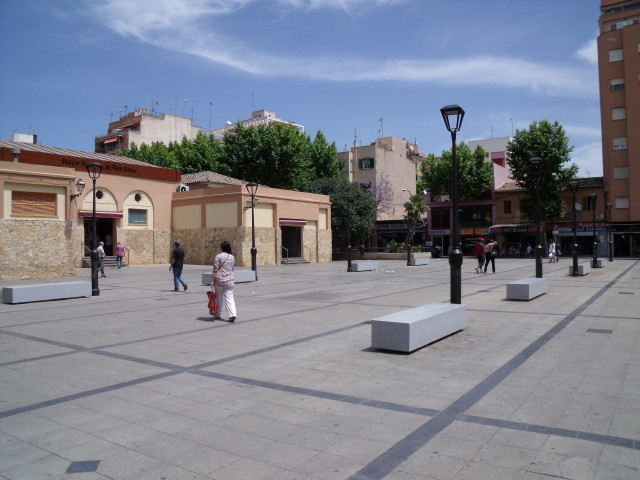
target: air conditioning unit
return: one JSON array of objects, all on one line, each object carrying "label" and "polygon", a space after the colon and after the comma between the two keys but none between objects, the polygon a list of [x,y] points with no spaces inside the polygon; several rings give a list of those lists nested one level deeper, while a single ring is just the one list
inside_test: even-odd
[{"label": "air conditioning unit", "polygon": [[180,184],[176,189],[177,192],[180,192],[189,191],[189,186],[184,184]]}]

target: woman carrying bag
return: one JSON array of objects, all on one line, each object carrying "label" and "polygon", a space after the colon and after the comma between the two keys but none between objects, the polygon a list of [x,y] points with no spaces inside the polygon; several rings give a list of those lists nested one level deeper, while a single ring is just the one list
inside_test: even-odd
[{"label": "woman carrying bag", "polygon": [[218,315],[213,319],[219,319],[223,306],[226,310],[229,322],[234,322],[236,319],[236,311],[233,293],[234,285],[234,277],[233,273],[235,266],[235,259],[231,252],[231,247],[228,241],[223,241],[220,245],[222,252],[214,258],[211,286],[215,291],[219,304]]}]

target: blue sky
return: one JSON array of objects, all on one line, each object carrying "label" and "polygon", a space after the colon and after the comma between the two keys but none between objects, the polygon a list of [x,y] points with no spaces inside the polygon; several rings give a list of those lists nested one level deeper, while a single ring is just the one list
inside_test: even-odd
[{"label": "blue sky", "polygon": [[191,117],[206,130],[249,117],[253,109],[272,109],[281,118],[303,124],[312,137],[319,130],[341,150],[353,143],[355,130],[361,144],[370,144],[381,133],[418,142],[421,152],[437,154],[451,145],[438,109],[453,102],[465,108],[466,116],[458,138],[465,141],[509,135],[537,120],[560,121],[575,148],[571,159],[580,166],[580,176],[602,175],[600,123],[596,47],[599,0],[0,0],[3,33],[0,39],[0,138],[10,139],[12,132],[37,133],[40,144],[93,151],[93,137],[106,133],[108,121],[127,110],[144,107]]}]

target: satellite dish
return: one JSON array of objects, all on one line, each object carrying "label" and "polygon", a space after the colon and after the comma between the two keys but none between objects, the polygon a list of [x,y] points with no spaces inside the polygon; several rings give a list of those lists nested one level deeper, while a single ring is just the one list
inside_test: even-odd
[{"label": "satellite dish", "polygon": [[580,211],[582,210],[582,206],[581,205],[579,202],[576,202],[574,206],[574,207],[576,211]]}]

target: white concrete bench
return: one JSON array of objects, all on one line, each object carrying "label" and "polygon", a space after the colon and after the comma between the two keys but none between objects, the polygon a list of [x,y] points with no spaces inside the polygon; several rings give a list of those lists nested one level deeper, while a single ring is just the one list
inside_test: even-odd
[{"label": "white concrete bench", "polygon": [[382,349],[406,352],[411,352],[465,328],[466,324],[466,306],[461,304],[439,303],[433,303],[392,314],[372,320],[372,347]]},{"label": "white concrete bench", "polygon": [[507,300],[521,300],[528,301],[541,295],[547,293],[547,278],[526,278],[510,282],[506,285],[507,291]]},{"label": "white concrete bench", "polygon": [[91,296],[92,292],[91,281],[75,281],[73,282],[50,283],[30,285],[12,286],[3,287],[2,292],[3,303],[12,304],[55,300]]},{"label": "white concrete bench", "polygon": [[[251,282],[255,281],[256,277],[255,271],[249,270],[234,270],[234,283],[242,283]],[[212,273],[206,273],[202,275],[202,285],[210,285],[211,281]]]},{"label": "white concrete bench", "polygon": [[427,265],[429,264],[429,258],[410,258],[410,266],[414,266]]},{"label": "white concrete bench", "polygon": [[[591,266],[590,263],[580,263],[582,264],[578,264],[578,276],[582,276],[586,275],[590,273]],[[569,275],[572,276],[573,274],[573,265],[569,265]]]},{"label": "white concrete bench", "polygon": [[365,271],[378,270],[380,269],[379,262],[367,260],[368,261],[352,261],[352,271],[356,272],[359,271]]},{"label": "white concrete bench", "polygon": [[602,259],[597,259],[595,265],[593,265],[593,260],[591,263],[593,268],[603,268],[603,266]]}]

